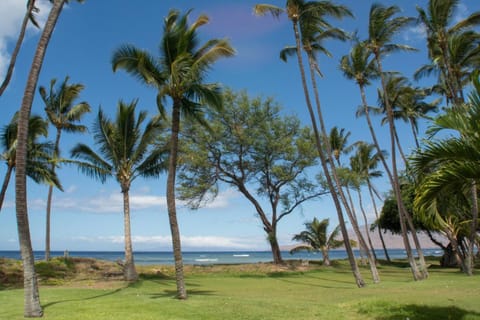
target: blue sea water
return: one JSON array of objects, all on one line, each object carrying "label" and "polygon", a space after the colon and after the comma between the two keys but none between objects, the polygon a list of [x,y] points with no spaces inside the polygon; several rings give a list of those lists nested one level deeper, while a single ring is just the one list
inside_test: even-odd
[{"label": "blue sea water", "polygon": [[[191,265],[230,264],[257,263],[262,262],[270,262],[273,261],[271,251],[192,251],[190,252],[183,252],[183,258],[184,264]],[[135,263],[139,265],[174,265],[173,252],[164,252],[144,251],[142,252],[134,252]],[[124,256],[123,252],[115,251],[72,251],[68,253],[70,257],[81,257],[92,258],[110,261],[124,260]],[[322,253],[310,253],[306,252],[291,254],[287,251],[282,251],[282,257],[286,260],[290,259],[297,260],[322,261]],[[406,252],[402,249],[391,249],[387,251],[392,259],[406,258]],[[330,250],[330,260],[347,258],[345,250]],[[0,257],[20,259],[20,251],[0,251]],[[424,255],[429,256],[441,256],[444,252],[439,249],[424,249]],[[36,261],[44,259],[44,251],[34,251]],[[51,257],[64,256],[64,251],[51,251]],[[381,260],[385,258],[383,250],[376,250],[377,257]],[[356,257],[360,258],[360,253],[354,250]]]}]

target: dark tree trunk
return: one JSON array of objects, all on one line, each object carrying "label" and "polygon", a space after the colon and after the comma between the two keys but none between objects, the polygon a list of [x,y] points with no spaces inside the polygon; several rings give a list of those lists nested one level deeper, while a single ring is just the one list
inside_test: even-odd
[{"label": "dark tree trunk", "polygon": [[64,0],[55,0],[37,46],[28,78],[21,105],[18,123],[17,148],[16,159],[16,212],[19,240],[24,272],[24,317],[41,317],[43,313],[40,302],[37,279],[34,264],[34,259],[30,235],[27,204],[26,173],[27,150],[28,122],[30,116],[34,95],[42,65],[48,44],[64,4]]},{"label": "dark tree trunk", "polygon": [[187,293],[184,280],[183,261],[181,247],[181,241],[177,217],[175,195],[175,185],[178,150],[178,145],[180,125],[180,108],[178,100],[173,102],[172,121],[171,144],[168,169],[167,186],[167,204],[170,227],[171,231],[173,251],[175,263],[175,267],[177,291],[177,298],[183,300],[187,299]]}]

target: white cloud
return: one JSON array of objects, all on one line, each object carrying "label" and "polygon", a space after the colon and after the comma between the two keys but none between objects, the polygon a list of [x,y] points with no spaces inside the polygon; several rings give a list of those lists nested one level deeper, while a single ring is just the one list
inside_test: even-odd
[{"label": "white cloud", "polygon": [[[246,250],[265,249],[265,239],[261,237],[257,238],[232,237],[212,236],[181,236],[182,247],[188,250],[203,249],[201,250],[210,249],[227,249]],[[172,243],[170,235],[160,235],[158,236],[132,236],[132,241],[135,247],[163,248],[165,247],[170,248]],[[73,238],[76,242],[93,243],[101,243],[115,245],[122,245],[124,242],[124,236],[116,235],[118,236],[81,237],[83,236]]]},{"label": "white cloud", "polygon": [[[1,15],[0,24],[0,78],[2,82],[10,59],[10,53],[16,41],[26,9],[26,1],[12,0],[2,0],[0,3],[0,12],[5,13]],[[36,19],[42,27],[45,22],[49,11],[50,6],[47,0],[40,0],[35,2],[40,11],[36,15]],[[35,29],[30,23],[28,30],[30,32]]]}]

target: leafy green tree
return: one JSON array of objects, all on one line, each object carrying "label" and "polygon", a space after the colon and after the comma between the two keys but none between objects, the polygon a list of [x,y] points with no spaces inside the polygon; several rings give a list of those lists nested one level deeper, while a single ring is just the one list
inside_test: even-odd
[{"label": "leafy green tree", "polygon": [[302,242],[303,244],[296,246],[290,250],[290,255],[300,251],[317,252],[321,252],[323,257],[323,265],[330,266],[331,262],[329,256],[329,250],[341,247],[345,244],[343,240],[337,240],[340,233],[340,225],[336,226],[329,235],[327,231],[329,224],[329,219],[324,219],[320,221],[316,217],[310,222],[305,222],[305,230],[293,236],[292,240]]},{"label": "leafy green tree", "polygon": [[387,81],[383,68],[382,60],[385,55],[401,50],[405,50],[410,51],[415,49],[408,46],[391,42],[394,36],[403,28],[413,21],[412,17],[394,16],[401,11],[397,6],[384,6],[380,4],[373,4],[370,9],[368,30],[369,34],[366,44],[374,58],[376,67],[380,76],[389,130],[390,135],[391,159],[391,170],[386,170],[396,196],[402,230],[402,236],[413,276],[415,280],[420,280],[427,277],[428,273],[422,251],[416,234],[412,231],[412,236],[419,256],[420,266],[420,270],[417,266],[407,234],[409,228],[413,231],[413,223],[411,218],[406,210],[402,200],[399,179],[397,160],[397,145],[395,139],[396,130],[395,129],[393,109],[391,103],[387,86]]},{"label": "leafy green tree", "polygon": [[[59,180],[51,168],[53,145],[48,142],[41,142],[37,141],[39,137],[48,135],[48,125],[42,117],[38,116],[31,116],[29,123],[29,127],[27,168],[26,173],[31,179],[37,183],[44,183],[53,185],[62,190]],[[18,113],[15,113],[11,121],[4,127],[0,136],[0,143],[4,151],[0,157],[5,161],[7,168],[4,180],[0,194],[0,210],[1,210],[12,173],[16,165],[16,153],[18,125]]]},{"label": "leafy green tree", "polygon": [[206,15],[201,15],[189,26],[188,21],[189,11],[182,16],[178,10],[171,10],[164,21],[164,31],[160,46],[160,56],[156,58],[148,52],[129,45],[122,46],[115,51],[112,58],[113,70],[123,69],[134,76],[146,85],[151,86],[157,90],[157,104],[161,115],[165,114],[165,103],[169,97],[172,101],[170,147],[167,184],[167,205],[171,231],[176,273],[177,295],[179,299],[186,299],[187,295],[183,272],[180,236],[177,220],[175,194],[181,115],[188,119],[194,119],[199,122],[206,124],[203,118],[203,111],[207,106],[218,110],[222,107],[220,84],[205,82],[207,73],[219,59],[234,55],[234,50],[226,39],[211,39],[200,45],[199,41],[198,28],[208,23],[209,19]]},{"label": "leafy green tree", "polygon": [[[60,157],[60,144],[61,136],[63,131],[73,133],[83,133],[88,130],[85,126],[78,123],[85,114],[91,111],[90,105],[86,102],[75,103],[84,87],[82,84],[68,84],[69,77],[67,76],[61,84],[55,89],[56,79],[51,80],[48,94],[46,88],[42,86],[39,87],[39,93],[45,105],[45,111],[49,122],[56,130],[56,135],[54,147],[54,159]],[[53,186],[50,186],[48,191],[46,213],[46,231],[45,254],[45,260],[50,260],[50,246],[51,208],[53,192]],[[56,163],[52,162],[51,169],[54,173],[56,168]]]},{"label": "leafy green tree", "polygon": [[42,317],[43,311],[40,302],[37,279],[35,271],[33,249],[32,249],[28,216],[26,182],[28,138],[28,125],[35,92],[40,72],[48,45],[57,21],[67,0],[53,0],[53,4],[36,48],[31,67],[29,73],[20,108],[18,124],[15,185],[16,203],[16,214],[20,248],[23,266],[24,284],[24,317]]},{"label": "leafy green tree", "polygon": [[[339,18],[352,14],[346,7],[338,5],[329,1],[312,1],[306,2],[302,0],[287,0],[285,8],[280,7],[268,4],[257,4],[254,9],[255,13],[258,15],[270,14],[275,17],[279,17],[282,13],[286,13],[292,24],[295,40],[296,55],[301,77],[302,85],[305,99],[315,137],[316,147],[321,161],[321,165],[336,209],[343,238],[348,240],[348,233],[343,215],[342,203],[341,203],[336,190],[341,190],[340,183],[337,176],[332,178],[331,174],[335,175],[335,170],[329,171],[328,164],[335,166],[332,158],[329,148],[326,129],[324,124],[319,101],[318,91],[316,85],[315,74],[319,71],[315,56],[314,44],[318,34],[321,34],[331,27],[326,18],[327,16]],[[320,131],[317,124],[317,117],[315,114],[311,100],[305,70],[302,53],[302,49],[307,52],[309,69],[311,73],[312,84],[315,95],[318,115],[322,130]],[[350,243],[347,240],[345,246],[354,277],[358,287],[364,287],[365,283],[358,268]],[[327,151],[326,156],[323,151],[322,145],[327,147]],[[342,197],[343,203],[348,209],[348,205],[344,197]]]},{"label": "leafy green tree", "polygon": [[71,152],[71,157],[81,160],[74,162],[83,173],[104,183],[108,177],[114,177],[120,185],[123,196],[124,217],[125,249],[124,278],[128,281],[135,281],[138,277],[134,263],[131,237],[129,193],[132,182],[138,177],[151,178],[157,178],[165,169],[165,150],[154,145],[160,133],[161,127],[158,118],[153,119],[144,124],[147,119],[147,112],[140,112],[136,118],[135,111],[137,100],[128,104],[120,101],[118,105],[115,121],[110,120],[100,108],[94,127],[94,140],[99,149],[98,153],[86,145],[81,143],[76,145]]},{"label": "leafy green tree", "polygon": [[237,94],[229,91],[224,94],[224,109],[220,111],[210,110],[208,114],[211,131],[202,130],[196,126],[185,127],[185,148],[182,155],[182,171],[180,176],[181,184],[180,190],[181,198],[188,201],[191,207],[197,208],[204,202],[214,198],[222,184],[236,188],[253,206],[267,236],[272,252],[274,263],[278,264],[283,262],[277,237],[277,225],[282,219],[291,214],[305,201],[316,198],[327,193],[323,188],[309,178],[309,172],[316,163],[316,152],[310,128],[301,127],[298,118],[281,116],[279,106],[270,99],[262,100],[258,98],[250,99],[245,92]]}]

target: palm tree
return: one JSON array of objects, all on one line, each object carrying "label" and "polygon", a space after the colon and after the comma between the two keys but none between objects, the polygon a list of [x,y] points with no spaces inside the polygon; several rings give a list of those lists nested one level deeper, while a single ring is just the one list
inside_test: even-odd
[{"label": "palm tree", "polygon": [[329,224],[329,219],[324,219],[320,222],[316,217],[310,222],[304,223],[305,227],[305,230],[293,236],[292,240],[302,242],[302,244],[295,247],[290,250],[290,255],[300,251],[316,252],[321,251],[323,258],[323,265],[327,266],[331,265],[329,254],[330,249],[338,248],[344,245],[344,241],[337,239],[340,232],[340,226],[335,227],[333,231],[328,235],[327,231]]},{"label": "palm tree", "polygon": [[35,52],[24,92],[20,109],[18,125],[16,164],[15,187],[16,201],[16,211],[17,223],[20,247],[23,265],[24,285],[24,317],[41,317],[43,313],[40,302],[37,279],[35,272],[34,257],[31,242],[28,217],[26,183],[27,159],[28,133],[28,125],[36,87],[48,44],[64,4],[67,0],[54,0],[52,7],[46,22]]},{"label": "palm tree", "polygon": [[[458,230],[449,227],[454,219],[460,219],[455,216],[458,211],[448,212],[446,217],[438,207],[450,196],[457,196],[463,199],[462,203],[468,203],[470,207],[471,219],[471,225],[466,261],[462,263],[464,271],[469,275],[473,275],[473,249],[477,232],[478,208],[478,201],[476,192],[472,193],[472,188],[477,186],[480,178],[479,161],[480,140],[478,136],[480,119],[480,82],[478,78],[474,78],[474,89],[469,96],[469,104],[459,105],[454,109],[448,109],[444,115],[437,117],[429,131],[433,134],[445,129],[458,131],[460,137],[451,137],[441,140],[427,143],[424,150],[420,150],[412,159],[412,164],[415,171],[421,178],[418,188],[418,192],[415,201],[415,206],[422,214],[441,226],[449,234],[449,238],[455,247],[455,234]],[[468,192],[472,198],[468,200]]]},{"label": "palm tree", "polygon": [[[31,116],[29,123],[29,127],[27,169],[26,174],[37,183],[45,183],[53,185],[62,190],[62,188],[55,174],[50,168],[51,158],[53,147],[51,143],[45,142],[38,142],[37,139],[41,136],[47,137],[48,133],[48,125],[44,119],[39,116]],[[3,184],[0,193],[0,210],[1,210],[12,173],[16,165],[16,153],[18,125],[18,111],[13,117],[9,124],[4,127],[0,137],[0,143],[4,151],[0,157],[6,162],[7,168]]]},{"label": "palm tree", "polygon": [[0,87],[0,97],[7,87],[11,79],[16,62],[16,60],[21,48],[29,20],[35,27],[40,28],[36,20],[35,21],[34,13],[38,12],[38,8],[35,5],[35,0],[27,0],[27,9],[24,16],[21,26],[20,32],[18,36],[16,44],[11,56],[9,64],[5,78]]},{"label": "palm tree", "polygon": [[161,148],[153,148],[160,131],[161,127],[157,118],[151,120],[142,128],[147,117],[147,112],[140,112],[137,118],[135,114],[137,100],[127,104],[120,101],[117,108],[117,114],[114,121],[110,120],[100,108],[97,120],[94,126],[94,137],[95,143],[98,147],[99,153],[97,153],[88,146],[81,143],[76,145],[71,152],[71,157],[82,160],[74,162],[82,172],[91,177],[98,179],[104,183],[108,177],[114,177],[120,185],[123,196],[124,212],[125,250],[124,279],[128,281],[135,281],[138,277],[134,263],[131,238],[130,217],[129,192],[132,182],[138,177],[157,177],[165,170],[164,159],[165,151]]},{"label": "palm tree", "polygon": [[202,107],[207,106],[221,110],[222,104],[220,85],[204,82],[208,71],[218,59],[234,55],[234,50],[227,40],[212,39],[200,46],[197,29],[210,21],[206,15],[201,15],[189,26],[187,20],[191,10],[182,16],[178,10],[171,10],[164,22],[164,32],[160,46],[160,55],[158,59],[153,56],[148,52],[137,48],[131,45],[124,45],[115,51],[112,60],[113,70],[123,69],[137,78],[148,86],[152,86],[158,90],[157,103],[160,113],[164,115],[165,109],[164,104],[168,96],[172,101],[170,150],[169,157],[167,185],[167,205],[171,231],[176,273],[177,295],[179,299],[186,299],[187,295],[184,280],[180,237],[177,220],[175,197],[175,185],[179,144],[178,140],[181,115],[200,122],[206,124],[203,118]]},{"label": "palm tree", "polygon": [[[419,15],[418,20],[425,28],[427,32],[427,46],[429,50],[429,57],[434,64],[440,71],[441,77],[444,81],[446,92],[446,96],[455,104],[459,104],[463,103],[463,86],[461,82],[460,74],[456,71],[452,63],[452,45],[451,41],[452,36],[465,32],[469,32],[480,23],[480,12],[475,12],[468,17],[455,23],[455,12],[459,5],[459,0],[429,0],[428,8],[425,10],[417,5],[417,10]],[[475,33],[470,33],[469,38],[469,42],[478,48],[478,35],[474,37]],[[473,40],[477,37],[477,44]]]},{"label": "palm tree", "polygon": [[[344,7],[335,5],[329,1],[320,1],[306,2],[302,0],[287,0],[285,9],[274,5],[266,4],[257,4],[254,8],[254,12],[258,15],[270,14],[275,17],[279,17],[282,13],[286,13],[289,19],[292,23],[296,46],[295,44],[297,60],[300,72],[304,96],[314,132],[317,150],[321,161],[321,165],[336,209],[343,238],[345,239],[345,245],[352,271],[358,287],[364,287],[365,283],[362,277],[354,256],[350,243],[348,233],[343,215],[343,209],[337,194],[337,189],[328,169],[327,158],[331,158],[326,130],[323,124],[323,120],[319,112],[320,123],[322,124],[322,138],[317,125],[317,120],[313,108],[307,83],[302,55],[302,49],[308,50],[309,58],[309,67],[317,72],[319,70],[314,65],[314,52],[311,45],[316,34],[321,33],[323,27],[329,28],[330,26],[325,19],[325,15],[331,15],[335,17],[341,17],[348,15],[349,11]],[[327,146],[327,156],[323,152],[322,145]],[[307,33],[303,37],[300,33],[299,27]],[[314,91],[318,98],[318,93],[315,86]],[[333,164],[332,158],[329,163]]]},{"label": "palm tree", "polygon": [[331,149],[333,156],[336,161],[338,166],[341,167],[340,158],[341,154],[345,154],[349,153],[352,149],[354,145],[348,145],[348,139],[352,133],[349,131],[345,132],[345,128],[341,128],[340,131],[336,125],[330,130],[329,138]]},{"label": "palm tree", "polygon": [[[82,84],[68,84],[69,77],[67,76],[63,82],[55,90],[56,79],[51,80],[48,94],[46,87],[40,86],[39,91],[41,97],[45,105],[45,111],[49,122],[56,128],[56,135],[54,149],[54,158],[58,158],[60,154],[60,142],[62,131],[73,133],[83,133],[88,130],[85,126],[78,123],[85,114],[91,111],[89,104],[86,102],[75,103],[84,87]],[[45,260],[50,260],[50,229],[51,207],[53,192],[53,186],[50,186],[48,192],[46,214],[46,231],[45,254]],[[54,161],[51,166],[51,170],[55,172],[56,165]]]},{"label": "palm tree", "polygon": [[[382,59],[385,55],[401,50],[405,50],[410,51],[414,49],[409,46],[391,43],[391,39],[395,36],[397,32],[412,22],[412,18],[406,17],[393,17],[401,10],[396,6],[392,6],[386,7],[379,4],[373,4],[370,10],[369,19],[369,37],[366,43],[367,47],[373,55],[380,76],[390,134],[391,158],[391,170],[389,176],[397,201],[398,208],[403,240],[413,276],[415,280],[420,280],[428,276],[422,250],[414,229],[413,222],[402,201],[397,165],[395,133],[396,132],[394,124],[393,111],[390,101],[385,74],[384,75],[382,64]],[[412,232],[412,236],[419,256],[421,270],[419,271],[412,252],[408,237],[408,231],[407,224]]]}]

